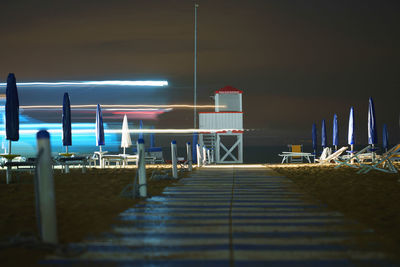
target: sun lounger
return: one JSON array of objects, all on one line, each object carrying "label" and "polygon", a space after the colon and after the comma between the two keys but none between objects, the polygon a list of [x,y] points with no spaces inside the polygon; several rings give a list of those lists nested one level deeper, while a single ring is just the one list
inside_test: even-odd
[{"label": "sun lounger", "polygon": [[[337,160],[341,154],[345,152],[348,148],[349,147],[343,147],[341,148],[335,152],[329,155],[324,158],[321,157],[321,158],[315,161],[319,162],[320,164],[331,163],[333,161]],[[328,155],[328,152],[327,153]]]},{"label": "sun lounger", "polygon": [[314,161],[320,163],[318,162],[325,161],[327,157],[331,154],[331,148],[327,147],[325,147],[322,152],[320,158],[317,159],[316,157]]},{"label": "sun lounger", "polygon": [[[301,152],[281,152],[283,153],[278,155],[282,157],[283,157],[281,163],[285,163],[293,162],[292,159],[293,157],[297,157],[301,158],[301,161],[301,163],[304,157],[310,164],[311,162],[310,156],[311,157],[315,156],[311,153]],[[296,162],[300,162],[300,161],[294,161]]]},{"label": "sun lounger", "polygon": [[356,161],[358,163],[362,162],[362,154],[366,154],[364,153],[369,150],[371,146],[369,144],[368,146],[364,148],[358,152],[349,157],[343,158],[341,160],[339,159],[335,159],[335,162],[339,164],[334,168],[338,168],[341,166],[346,166],[354,168],[358,168],[361,166],[353,164]]},{"label": "sun lounger", "polygon": [[397,145],[393,147],[385,153],[370,164],[362,164],[360,165],[361,169],[357,172],[359,173],[363,173],[363,174],[367,173],[371,170],[376,170],[389,173],[396,173],[398,172],[397,168],[393,165],[392,160],[397,157],[397,153],[399,153],[400,151],[400,144],[397,144]]},{"label": "sun lounger", "polygon": [[56,162],[60,164],[64,170],[65,168],[66,170],[67,164],[68,166],[75,165],[82,166],[82,173],[85,173],[86,171],[86,167],[88,164],[88,157],[84,156],[74,156],[72,157],[60,157],[56,158]]},{"label": "sun lounger", "polygon": [[281,152],[283,153],[278,155],[282,157],[282,162],[280,163],[287,163],[291,162],[292,163],[302,163],[304,157],[310,164],[311,162],[310,156],[311,157],[315,156],[311,153],[302,152],[302,145],[288,145],[288,146],[291,151],[287,151]]}]

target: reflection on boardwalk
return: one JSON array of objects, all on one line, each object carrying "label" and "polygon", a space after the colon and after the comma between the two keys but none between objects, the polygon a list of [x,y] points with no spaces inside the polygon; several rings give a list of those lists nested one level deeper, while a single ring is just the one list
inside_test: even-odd
[{"label": "reflection on boardwalk", "polygon": [[75,258],[52,257],[43,263],[54,264],[111,264],[129,266],[196,266],[200,265],[211,266],[332,266],[349,266],[366,263],[378,266],[385,265],[385,255],[368,247],[358,248],[350,245],[354,239],[371,235],[357,229],[356,223],[345,219],[340,213],[327,211],[323,205],[304,202],[302,195],[289,190],[290,180],[276,175],[265,169],[202,169],[193,172],[189,178],[182,179],[174,186],[166,188],[163,196],[151,198],[122,213],[112,231],[101,236],[73,246],[86,248],[86,252]]}]

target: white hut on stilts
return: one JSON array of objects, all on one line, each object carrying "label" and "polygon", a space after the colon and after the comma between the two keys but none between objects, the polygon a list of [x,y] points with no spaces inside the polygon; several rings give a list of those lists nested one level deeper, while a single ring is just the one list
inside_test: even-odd
[{"label": "white hut on stilts", "polygon": [[[243,163],[243,128],[242,91],[231,86],[226,86],[215,92],[214,98],[215,102],[215,112],[199,112],[199,130],[203,129],[206,131],[199,133],[199,143],[211,149],[212,156],[210,157],[214,158],[216,163]],[[206,130],[217,130],[215,133]]]}]

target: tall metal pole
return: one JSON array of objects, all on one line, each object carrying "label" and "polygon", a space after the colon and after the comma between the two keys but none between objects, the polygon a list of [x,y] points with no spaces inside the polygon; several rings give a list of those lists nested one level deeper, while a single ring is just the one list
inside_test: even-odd
[{"label": "tall metal pole", "polygon": [[194,129],[198,128],[197,127],[197,10],[199,6],[195,1],[194,12],[195,19],[194,17],[195,22],[194,37]]}]

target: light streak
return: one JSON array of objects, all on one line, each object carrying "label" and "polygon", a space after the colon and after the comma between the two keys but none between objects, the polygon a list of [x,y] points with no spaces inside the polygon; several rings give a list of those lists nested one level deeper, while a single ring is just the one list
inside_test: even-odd
[{"label": "light streak", "polygon": [[[152,109],[161,108],[194,108],[194,105],[178,104],[155,105],[145,104],[131,105],[105,104],[101,104],[102,109],[103,108],[154,108]],[[62,105],[21,105],[20,108],[23,109],[58,109],[62,108]],[[71,108],[96,108],[98,104],[85,104],[83,105],[71,105]],[[195,107],[200,108],[214,108],[218,106],[213,105],[198,105]],[[219,108],[223,108],[227,106],[224,105],[220,105]]]},{"label": "light streak", "polygon": [[[120,80],[107,80],[103,81],[74,81],[52,82],[20,82],[16,84],[21,87],[28,86],[46,86],[50,87],[67,86],[79,86],[92,85],[90,86],[96,85],[103,86],[107,85],[116,86],[148,86],[159,87],[168,86],[168,81],[149,81],[151,80],[143,81]],[[4,86],[8,84],[5,83],[0,83],[0,86]]]},{"label": "light streak", "polygon": [[[214,133],[224,131],[228,132],[235,131],[243,131],[243,129],[130,129],[129,132],[134,134],[141,133],[148,133],[171,134],[178,134],[199,133],[205,132]],[[95,134],[95,125],[93,124],[90,126],[94,128],[90,129],[72,129],[72,134],[85,134],[89,133],[91,134]],[[21,129],[19,134],[36,134],[38,130],[25,129]],[[123,129],[105,129],[105,133],[110,133],[121,134]],[[61,125],[59,129],[48,129],[47,131],[50,133],[62,133]],[[5,130],[1,131],[0,130],[0,134],[5,134]],[[47,128],[41,126],[41,128]]]}]

